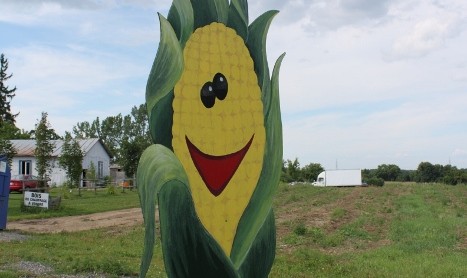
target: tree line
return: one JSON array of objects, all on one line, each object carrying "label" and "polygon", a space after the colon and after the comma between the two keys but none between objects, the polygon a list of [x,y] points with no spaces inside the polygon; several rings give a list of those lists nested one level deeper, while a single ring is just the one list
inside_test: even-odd
[{"label": "tree line", "polygon": [[[425,183],[443,183],[451,185],[463,184],[467,184],[467,169],[459,169],[455,166],[449,165],[432,164],[429,162],[421,162],[418,166],[416,170],[403,170],[398,166],[394,164],[381,164],[375,169],[362,169],[362,180],[368,184],[381,185],[386,181],[412,182]],[[283,182],[312,182],[316,180],[318,175],[325,169],[318,163],[310,163],[301,168],[297,158],[293,161],[288,159],[283,161],[281,180]]]}]

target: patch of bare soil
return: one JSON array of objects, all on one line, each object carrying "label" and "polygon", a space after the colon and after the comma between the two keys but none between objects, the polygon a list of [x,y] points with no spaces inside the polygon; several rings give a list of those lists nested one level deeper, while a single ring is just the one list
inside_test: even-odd
[{"label": "patch of bare soil", "polygon": [[[388,230],[386,218],[391,215],[377,210],[372,212],[373,218],[384,219],[378,223],[366,223],[363,228],[367,232],[372,235],[379,235],[380,240],[370,239],[353,238],[349,240],[345,240],[336,246],[328,246],[324,247],[310,241],[294,244],[286,244],[283,240],[293,233],[298,224],[302,224],[309,230],[317,227],[327,235],[331,235],[343,227],[356,221],[359,217],[368,213],[364,206],[369,203],[374,203],[374,198],[382,199],[375,195],[380,192],[367,192],[372,188],[362,187],[356,187],[354,188],[340,188],[347,192],[341,197],[324,205],[319,206],[314,206],[311,199],[304,202],[293,202],[285,205],[276,210],[276,231],[278,247],[285,252],[292,252],[302,244],[308,245],[312,244],[311,248],[315,248],[329,254],[338,254],[351,252],[359,250],[365,250],[377,248],[386,245],[390,243],[385,236]],[[332,214],[337,211],[344,211],[338,216]],[[380,205],[390,207],[390,203],[383,203]]]},{"label": "patch of bare soil", "polygon": [[140,208],[134,208],[122,210],[105,212],[86,215],[44,219],[26,220],[15,221],[7,223],[7,230],[16,230],[34,233],[49,233],[72,232],[103,228],[114,227],[125,227],[143,224],[142,212]]}]

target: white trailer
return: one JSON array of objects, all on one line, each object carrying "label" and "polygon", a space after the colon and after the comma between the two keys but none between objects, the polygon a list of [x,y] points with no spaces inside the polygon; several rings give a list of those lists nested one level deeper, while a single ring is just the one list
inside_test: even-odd
[{"label": "white trailer", "polygon": [[316,181],[311,184],[317,186],[362,186],[361,169],[354,169],[352,170],[328,170],[321,172],[318,176]]}]

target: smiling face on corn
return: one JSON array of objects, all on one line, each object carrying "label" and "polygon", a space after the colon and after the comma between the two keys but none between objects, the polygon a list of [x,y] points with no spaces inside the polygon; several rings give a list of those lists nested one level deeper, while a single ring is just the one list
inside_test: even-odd
[{"label": "smiling face on corn", "polygon": [[184,60],[184,70],[180,79],[174,89],[172,139],[174,151],[185,169],[188,176],[196,211],[203,225],[220,244],[226,255],[230,254],[238,223],[255,189],[262,170],[265,145],[265,135],[263,107],[260,90],[252,59],[243,39],[232,29],[221,23],[213,23],[197,29],[188,40],[183,52]]}]

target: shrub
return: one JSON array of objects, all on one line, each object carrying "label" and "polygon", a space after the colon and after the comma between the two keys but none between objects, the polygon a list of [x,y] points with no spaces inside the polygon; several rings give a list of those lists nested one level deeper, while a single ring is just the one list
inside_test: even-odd
[{"label": "shrub", "polygon": [[116,193],[116,187],[114,185],[110,184],[109,184],[106,186],[107,194],[111,195],[115,195]]},{"label": "shrub", "polygon": [[384,184],[384,180],[382,178],[372,177],[371,178],[367,178],[369,179],[365,182],[369,185],[379,186],[383,186]]}]

